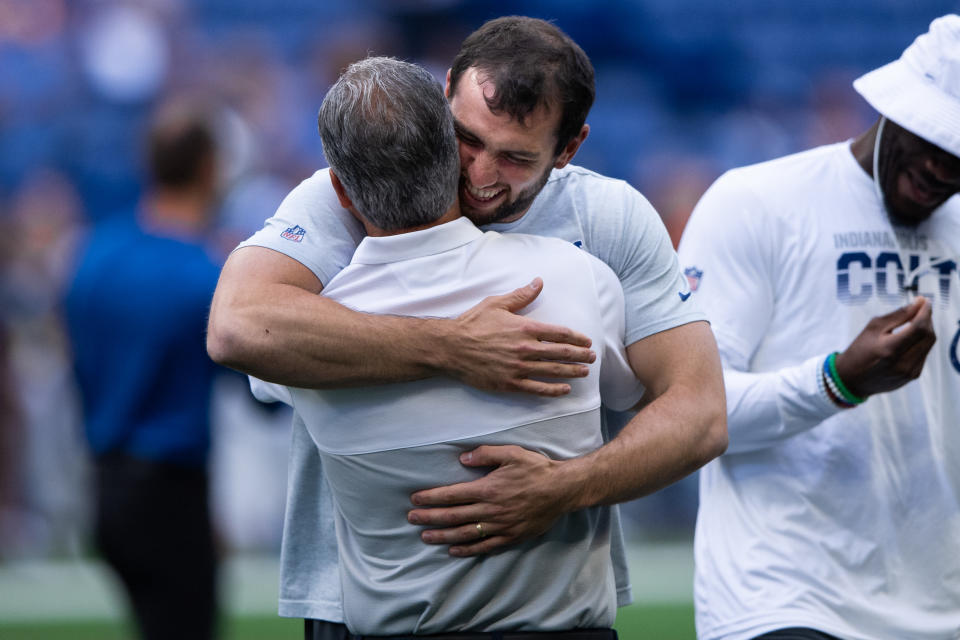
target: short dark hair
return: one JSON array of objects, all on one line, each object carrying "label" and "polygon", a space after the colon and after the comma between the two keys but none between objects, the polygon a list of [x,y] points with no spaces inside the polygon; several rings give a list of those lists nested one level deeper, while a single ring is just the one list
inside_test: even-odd
[{"label": "short dark hair", "polygon": [[166,188],[182,188],[200,179],[203,165],[214,158],[216,144],[211,115],[206,105],[187,99],[177,99],[164,104],[154,116],[150,124],[147,139],[147,151],[150,175],[154,185]]},{"label": "short dark hair", "polygon": [[584,124],[595,97],[594,69],[587,55],[572,39],[551,23],[540,19],[518,16],[507,16],[488,21],[465,39],[452,65],[450,73],[450,96],[454,96],[460,77],[470,68],[476,68],[493,83],[496,93],[486,98],[488,107],[495,113],[506,113],[521,123],[540,106],[561,108],[561,116],[557,131],[555,155],[559,155],[570,141],[577,136]]}]

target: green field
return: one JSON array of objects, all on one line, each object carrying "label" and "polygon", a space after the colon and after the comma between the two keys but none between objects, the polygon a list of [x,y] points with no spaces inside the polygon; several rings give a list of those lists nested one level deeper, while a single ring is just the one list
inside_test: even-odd
[{"label": "green field", "polygon": [[[124,599],[118,583],[106,566],[94,557],[45,559],[0,564],[0,640],[137,640],[129,625],[123,624]],[[628,544],[627,555],[635,604],[619,610],[616,627],[622,640],[695,640],[692,600],[693,564],[692,540],[681,539],[668,542],[641,541]],[[222,609],[225,613],[219,640],[300,640],[303,636],[301,620],[280,618],[276,615],[279,562],[274,554],[229,555],[224,561],[222,576]]]},{"label": "green field", "polygon": [[[673,605],[632,605],[621,610],[617,619],[616,627],[622,640],[695,640],[692,605]],[[125,625],[107,621],[59,621],[55,623],[0,623],[0,637],[4,640],[134,640],[135,636]],[[271,616],[245,617],[228,618],[225,622],[221,640],[299,640],[303,638],[302,621]]]}]

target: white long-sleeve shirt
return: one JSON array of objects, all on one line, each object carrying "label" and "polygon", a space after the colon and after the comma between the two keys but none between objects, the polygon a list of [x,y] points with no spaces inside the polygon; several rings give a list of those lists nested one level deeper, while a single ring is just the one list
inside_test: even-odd
[{"label": "white long-sleeve shirt", "polygon": [[[730,444],[728,452],[701,470],[701,504],[697,522],[695,596],[698,636],[704,640],[741,640],[778,628],[806,625],[849,640],[945,640],[960,637],[960,370],[956,351],[960,328],[960,202],[954,197],[915,230],[892,226],[875,194],[871,178],[857,164],[846,142],[726,173],[704,195],[685,230],[679,253],[696,297],[711,321],[725,366]],[[850,410],[837,410],[819,388],[816,377],[827,353],[844,350],[872,317],[891,312],[909,301],[900,285],[917,275],[920,294],[931,299],[937,340],[919,379]]]}]

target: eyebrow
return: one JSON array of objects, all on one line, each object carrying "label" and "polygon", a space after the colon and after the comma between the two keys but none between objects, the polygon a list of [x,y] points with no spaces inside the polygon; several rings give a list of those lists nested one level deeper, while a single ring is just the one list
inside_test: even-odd
[{"label": "eyebrow", "polygon": [[[454,117],[454,128],[457,136],[470,140],[474,140],[483,143],[482,139],[465,126],[458,120]],[[535,152],[520,150],[503,149],[501,153],[507,155],[526,160],[535,161],[539,158],[539,154]]]}]

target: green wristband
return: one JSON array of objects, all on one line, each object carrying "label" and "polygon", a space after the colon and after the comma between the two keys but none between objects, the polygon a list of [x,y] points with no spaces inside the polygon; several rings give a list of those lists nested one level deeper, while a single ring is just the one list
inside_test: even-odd
[{"label": "green wristband", "polygon": [[860,398],[853,394],[843,383],[836,369],[835,360],[839,352],[833,352],[828,357],[828,364],[831,377],[837,386],[844,398],[844,399],[853,404],[860,404],[864,402],[866,398]]}]

